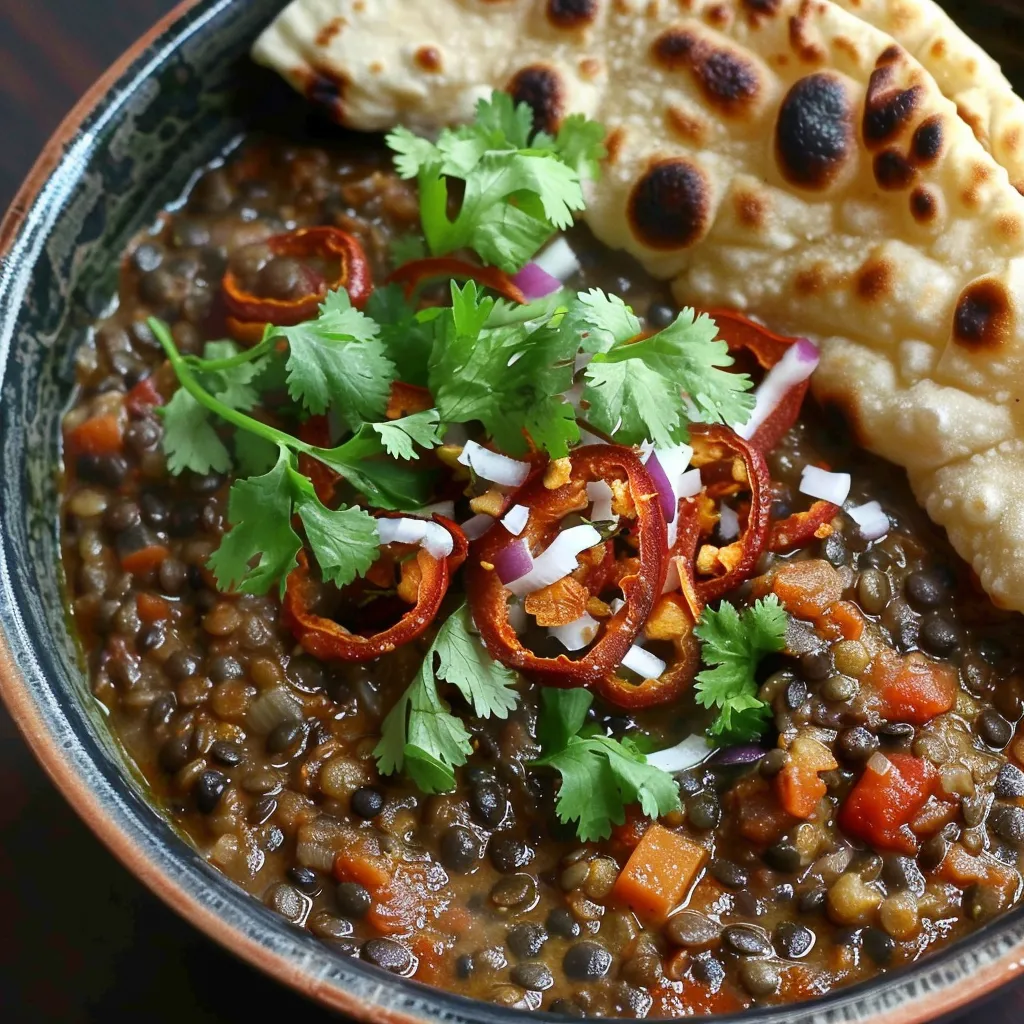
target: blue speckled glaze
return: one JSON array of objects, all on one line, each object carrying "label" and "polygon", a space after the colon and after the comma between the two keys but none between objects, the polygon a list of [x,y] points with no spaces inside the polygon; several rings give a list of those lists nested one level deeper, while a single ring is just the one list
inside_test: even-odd
[{"label": "blue speckled glaze", "polygon": [[[0,630],[0,670],[11,707],[22,710],[21,725],[55,777],[108,844],[165,899],[238,953],[314,998],[368,1020],[395,1019],[512,1024],[521,1014],[429,989],[336,954],[306,932],[290,926],[212,869],[147,802],[143,788],[105,727],[101,710],[91,697],[64,614],[56,526],[59,422],[73,383],[73,354],[95,316],[108,306],[115,289],[118,256],[128,239],[184,188],[193,170],[223,150],[252,117],[261,80],[246,66],[245,53],[253,37],[281,6],[280,0],[206,0],[197,4],[133,62],[66,142],[66,153],[25,209],[0,266]],[[777,1024],[818,1024],[919,1019],[905,1010],[937,992],[953,998],[966,979],[999,961],[1024,960],[1024,910],[1020,910],[911,970],[800,1006],[742,1014],[742,1020]]]}]

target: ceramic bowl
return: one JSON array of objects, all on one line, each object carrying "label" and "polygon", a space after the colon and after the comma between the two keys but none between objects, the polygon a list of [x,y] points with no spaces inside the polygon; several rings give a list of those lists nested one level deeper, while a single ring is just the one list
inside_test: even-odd
[{"label": "ceramic bowl", "polygon": [[[145,787],[113,739],[92,696],[64,610],[57,529],[60,419],[73,383],[73,355],[88,327],[114,296],[119,255],[128,239],[184,188],[193,170],[217,154],[241,131],[284,110],[290,123],[302,123],[301,108],[273,78],[249,66],[245,53],[256,34],[280,8],[281,0],[201,0],[182,5],[126,54],[74,110],[47,147],[0,229],[0,690],[15,720],[56,786],[125,866],[189,921],[255,966],[323,1004],[365,1021],[432,1021],[512,1024],[522,1019],[516,1012],[437,991],[333,953],[308,933],[291,926],[215,871],[148,802]],[[933,1021],[993,991],[1024,965],[1024,907],[914,967],[800,1006],[749,1012],[742,1020],[778,1024],[830,1024],[837,1021],[912,1024]],[[986,25],[997,42],[1008,35],[991,18]]]}]

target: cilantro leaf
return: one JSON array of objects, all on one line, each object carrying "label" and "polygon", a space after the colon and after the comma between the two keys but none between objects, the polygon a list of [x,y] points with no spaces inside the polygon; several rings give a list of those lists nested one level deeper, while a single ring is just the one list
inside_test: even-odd
[{"label": "cilantro leaf", "polygon": [[381,774],[390,774],[404,770],[424,793],[449,792],[455,785],[454,768],[464,764],[472,750],[469,733],[437,691],[440,679],[456,686],[480,717],[506,718],[519,697],[513,688],[517,675],[491,659],[479,638],[472,632],[470,614],[465,604],[451,616],[440,629],[411,685],[393,707],[383,722],[381,738],[374,752]]},{"label": "cilantro leaf", "polygon": [[437,333],[429,371],[430,388],[442,420],[447,423],[481,422],[502,450],[514,456],[528,451],[526,435],[556,458],[564,456],[580,435],[573,408],[563,395],[572,385],[577,340],[554,321],[486,326],[494,307],[494,300],[480,296],[472,280],[462,288],[452,284],[453,306],[436,321]]},{"label": "cilantro leaf", "polygon": [[[433,255],[443,255],[462,248],[473,248],[483,260],[509,272],[518,271],[555,231],[570,226],[574,212],[584,209],[582,178],[596,175],[598,161],[604,154],[603,127],[580,116],[568,117],[556,139],[540,133],[530,142],[534,119],[528,104],[515,105],[509,95],[497,92],[479,102],[473,124],[443,130],[435,143],[418,137],[404,128],[397,128],[386,138],[401,177],[419,179],[422,224],[427,243]],[[463,181],[461,204],[454,220],[448,219],[449,180]]]},{"label": "cilantro leaf", "polygon": [[232,467],[230,453],[218,434],[207,412],[185,388],[179,388],[163,408],[162,413],[164,426],[163,449],[167,457],[168,470],[173,475],[178,475],[187,469],[202,475],[212,472],[225,473]]},{"label": "cilantro leaf", "polygon": [[328,509],[312,494],[300,498],[296,504],[296,510],[306,532],[306,536],[320,566],[323,578],[339,587],[344,587],[358,577],[363,576],[378,558],[380,546],[375,518],[365,510],[353,507],[343,507],[336,510]]},{"label": "cilantro leaf", "polygon": [[759,699],[755,673],[758,663],[764,655],[784,649],[788,616],[777,597],[771,595],[740,612],[729,602],[723,601],[718,610],[706,608],[695,631],[702,644],[702,660],[711,667],[703,670],[696,677],[695,698],[702,707],[720,709],[708,732],[709,736],[723,744],[748,741],[762,734],[770,717],[770,707]]},{"label": "cilantro leaf", "polygon": [[[648,438],[658,446],[671,446],[688,440],[687,421],[745,423],[754,405],[750,377],[725,370],[734,363],[725,341],[716,340],[717,330],[713,321],[704,314],[697,317],[693,309],[684,309],[673,324],[651,337],[628,344],[618,337],[614,346],[598,352],[587,368],[583,401],[589,405],[588,420],[599,429],[613,435],[618,443],[637,444]],[[612,322],[606,307],[601,315]]]},{"label": "cilantro leaf", "polygon": [[421,386],[427,385],[427,369],[433,338],[433,328],[418,318],[415,308],[405,297],[403,289],[398,284],[390,284],[373,290],[364,310],[379,326],[379,337],[388,358],[395,366],[398,379],[406,383]]},{"label": "cilantro leaf", "polygon": [[279,448],[274,444],[255,434],[244,430],[236,430],[234,438],[234,451],[235,461],[239,474],[246,476],[258,476],[266,473],[275,465]]},{"label": "cilantro leaf", "polygon": [[534,763],[554,768],[562,777],[556,808],[560,821],[577,821],[577,836],[585,842],[609,837],[613,826],[624,823],[626,805],[638,802],[646,816],[656,818],[681,807],[678,786],[669,774],[647,763],[644,755],[630,739],[617,740],[601,735],[586,735],[584,724],[593,696],[586,690],[543,689],[542,710],[538,731],[544,756]]},{"label": "cilantro leaf", "polygon": [[392,267],[396,269],[406,263],[418,260],[427,256],[427,250],[425,240],[418,234],[411,233],[394,237],[389,244],[389,259]]},{"label": "cilantro leaf", "polygon": [[[221,590],[237,590],[244,593],[266,594],[277,581],[283,594],[286,576],[297,564],[297,555],[303,543],[291,525],[294,487],[291,477],[291,454],[281,449],[274,468],[262,476],[236,480],[229,493],[228,517],[231,527],[209,559],[209,565]],[[258,556],[256,566],[249,564]]]},{"label": "cilantro leaf", "polygon": [[363,421],[377,419],[384,413],[396,371],[379,336],[379,328],[369,317],[352,307],[345,292],[341,290],[328,295],[317,319],[289,327],[277,327],[269,335],[270,339],[284,338],[290,347],[287,364],[289,396],[312,413],[321,414],[332,408],[351,430],[356,430]]},{"label": "cilantro leaf", "polygon": [[372,424],[372,428],[379,436],[388,454],[393,458],[405,460],[415,460],[419,457],[414,448],[414,443],[429,450],[441,444],[442,440],[438,432],[440,421],[437,409],[430,409],[391,421]]},{"label": "cilantro leaf", "polygon": [[580,337],[580,346],[583,351],[593,353],[605,352],[617,345],[626,343],[641,333],[642,325],[631,309],[620,297],[608,294],[598,289],[578,293],[566,312],[567,325]]}]

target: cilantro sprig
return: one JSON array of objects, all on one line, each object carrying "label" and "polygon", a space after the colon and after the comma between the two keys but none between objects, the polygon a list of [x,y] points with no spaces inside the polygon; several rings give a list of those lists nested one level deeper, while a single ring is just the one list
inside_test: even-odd
[{"label": "cilantro sprig", "polygon": [[412,683],[383,721],[381,738],[374,752],[381,775],[404,771],[426,793],[447,792],[455,787],[454,768],[463,765],[472,750],[469,734],[461,720],[453,714],[437,688],[442,681],[453,685],[481,719],[493,716],[504,720],[518,702],[517,674],[491,658],[473,629],[469,608],[465,604],[451,615],[439,631]]},{"label": "cilantro sprig", "polygon": [[748,742],[764,732],[771,714],[770,706],[759,699],[755,673],[762,656],[784,650],[788,616],[777,597],[771,595],[740,611],[728,601],[723,601],[718,609],[706,608],[695,631],[702,645],[702,659],[709,667],[697,674],[695,692],[697,703],[706,708],[718,708],[718,714],[708,730],[708,736],[721,745]]},{"label": "cilantro sprig", "polygon": [[533,764],[554,768],[562,778],[555,811],[562,823],[577,822],[577,836],[584,841],[604,839],[610,835],[613,826],[624,823],[626,806],[637,802],[647,817],[656,818],[680,808],[679,787],[667,772],[646,763],[646,757],[630,738],[615,740],[584,725],[594,695],[585,689],[543,689],[541,695],[542,707],[538,730],[543,756]]},{"label": "cilantro sprig", "polygon": [[[556,137],[533,130],[533,113],[526,103],[515,105],[509,95],[497,91],[488,99],[480,99],[472,124],[442,130],[435,143],[399,126],[387,136],[387,144],[395,154],[395,165],[401,177],[418,179],[423,232],[432,255],[443,255],[466,247],[474,250],[485,262],[514,273],[530,260],[554,232],[571,226],[574,212],[584,209],[583,178],[596,177],[598,161],[604,156],[604,127],[577,114],[565,119]],[[461,181],[462,198],[455,218],[449,219],[452,180]]]}]

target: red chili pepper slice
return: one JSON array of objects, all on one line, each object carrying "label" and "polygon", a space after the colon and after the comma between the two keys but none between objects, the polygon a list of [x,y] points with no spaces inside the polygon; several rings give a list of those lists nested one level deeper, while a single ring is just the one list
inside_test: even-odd
[{"label": "red chili pepper slice", "polygon": [[818,530],[833,520],[840,513],[840,507],[827,501],[816,500],[808,510],[793,514],[773,524],[766,548],[773,552],[785,552],[804,547],[816,538]]},{"label": "red chili pepper slice", "polygon": [[334,227],[324,226],[299,229],[271,237],[266,244],[275,256],[290,256],[298,258],[318,258],[341,264],[338,274],[330,283],[313,270],[308,273],[309,293],[296,300],[265,298],[247,293],[231,269],[224,275],[222,283],[228,314],[228,327],[235,339],[250,344],[261,339],[266,325],[291,326],[316,318],[321,304],[329,291],[345,288],[353,305],[361,309],[369,297],[373,287],[369,263],[361,245],[355,237]]},{"label": "red chili pepper slice", "polygon": [[[329,505],[333,499],[340,475],[317,459],[301,453],[298,459],[299,471],[310,479],[318,498],[324,505]],[[299,428],[298,435],[302,441],[320,448],[331,448],[330,428],[328,418],[322,414],[309,417]]]},{"label": "red chili pepper slice", "polygon": [[422,284],[433,278],[448,278],[471,279],[518,304],[525,304],[527,300],[521,290],[506,273],[495,267],[482,267],[454,257],[428,257],[406,263],[392,273],[387,281],[402,285],[407,298],[411,297]]},{"label": "red chili pepper slice", "polygon": [[603,625],[599,637],[579,661],[562,655],[552,658],[540,657],[523,646],[509,619],[507,592],[491,565],[511,539],[501,530],[491,530],[472,545],[466,571],[466,587],[474,617],[488,651],[497,660],[555,687],[597,686],[618,666],[647,620],[663,588],[665,576],[666,527],[655,486],[637,455],[630,449],[611,445],[587,446],[569,455],[573,468],[568,482],[557,489],[546,489],[541,475],[527,481],[514,497],[514,503],[528,506],[531,514],[523,536],[531,549],[546,547],[556,535],[563,517],[586,506],[586,482],[597,480],[625,480],[637,512],[635,536],[639,568],[619,581],[626,604]]},{"label": "red chili pepper slice", "polygon": [[741,459],[747,480],[742,482],[750,489],[750,506],[745,527],[739,539],[734,544],[739,546],[739,557],[733,560],[730,568],[720,575],[697,577],[696,593],[705,604],[718,599],[750,578],[766,545],[770,523],[771,482],[766,462],[760,451],[729,428],[718,424],[694,426],[692,440],[695,453],[693,464],[709,466],[727,459],[731,453]]},{"label": "red chili pepper slice", "polygon": [[437,558],[421,547],[416,553],[419,575],[416,604],[392,626],[368,637],[352,632],[333,620],[317,615],[311,611],[317,595],[315,583],[310,576],[308,560],[304,551],[299,554],[299,567],[288,576],[284,606],[287,621],[297,640],[308,653],[320,659],[335,659],[352,662],[372,661],[418,638],[436,617],[449,586],[452,573],[466,557],[468,546],[465,536],[457,525],[443,517],[435,516],[434,521],[445,527],[453,536],[454,550],[447,558]]}]

